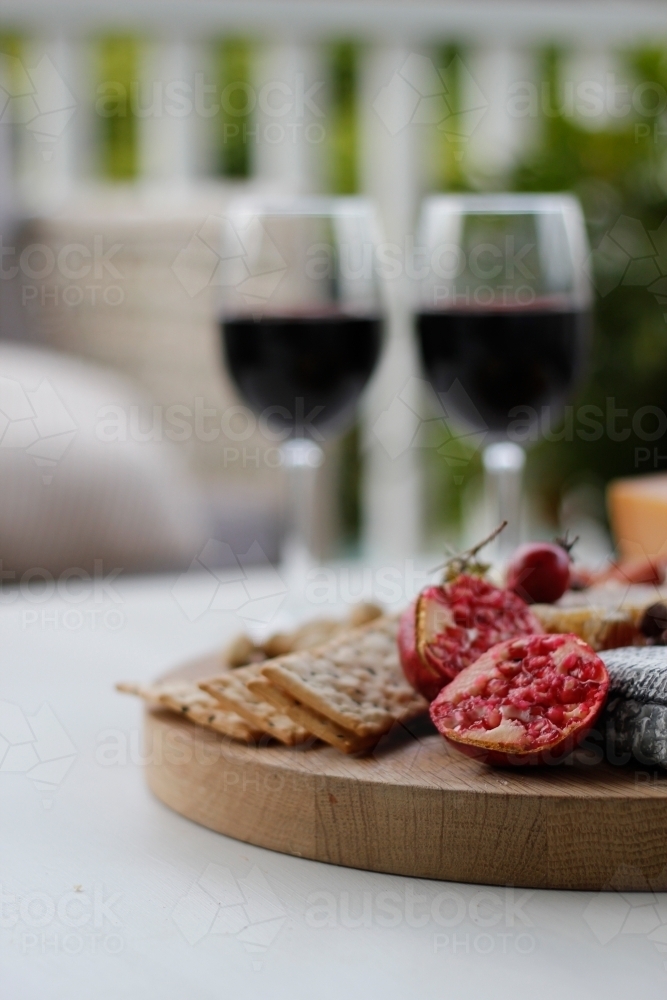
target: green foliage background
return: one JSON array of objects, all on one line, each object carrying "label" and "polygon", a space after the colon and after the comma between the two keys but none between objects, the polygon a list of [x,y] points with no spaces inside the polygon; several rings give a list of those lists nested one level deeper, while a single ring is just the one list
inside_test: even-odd
[{"label": "green foliage background", "polygon": [[95,97],[109,95],[109,114],[96,115],[99,131],[97,150],[97,161],[99,173],[108,180],[121,181],[133,180],[138,170],[137,122],[132,99],[132,88],[137,86],[139,78],[139,64],[140,48],[138,40],[131,36],[107,36],[100,40],[96,48],[98,83]]}]

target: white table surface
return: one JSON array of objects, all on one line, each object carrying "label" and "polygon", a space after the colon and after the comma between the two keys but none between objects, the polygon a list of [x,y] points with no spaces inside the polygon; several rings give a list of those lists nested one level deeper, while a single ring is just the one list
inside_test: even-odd
[{"label": "white table surface", "polygon": [[145,786],[140,756],[141,705],[112,689],[117,679],[149,679],[180,662],[215,648],[242,624],[235,613],[204,609],[209,601],[206,578],[186,581],[195,607],[190,621],[174,597],[172,577],[117,580],[105,594],[86,586],[74,599],[56,595],[44,600],[19,592],[0,595],[2,674],[0,731],[6,738],[0,772],[0,994],[8,1000],[121,1000],[175,1000],[224,997],[338,1000],[342,997],[502,998],[533,996],[541,998],[658,996],[667,987],[667,895],[529,891],[429,882],[341,868],[285,856],[228,839],[181,818],[154,799]]}]

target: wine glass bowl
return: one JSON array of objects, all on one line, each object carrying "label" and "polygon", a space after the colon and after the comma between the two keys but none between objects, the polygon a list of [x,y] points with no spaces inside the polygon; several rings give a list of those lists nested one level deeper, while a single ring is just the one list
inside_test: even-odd
[{"label": "wine glass bowl", "polygon": [[[435,196],[424,201],[419,243],[426,251],[428,272],[420,286],[417,310],[417,327],[424,368],[436,392],[446,392],[457,378],[467,394],[469,406],[458,416],[495,438],[506,438],[513,413],[518,407],[537,418],[542,407],[548,405],[553,422],[561,413],[566,401],[581,374],[587,346],[591,295],[584,267],[586,240],[580,208],[575,199],[566,195]],[[465,395],[457,393],[459,409],[465,408]]]},{"label": "wine glass bowl", "polygon": [[380,351],[382,331],[379,291],[372,265],[374,222],[372,206],[364,199],[306,198],[269,203],[240,203],[229,210],[230,227],[223,253],[230,260],[238,233],[248,248],[244,263],[251,279],[228,285],[222,303],[222,335],[228,369],[242,397],[256,413],[262,414],[284,436],[320,439],[348,427],[354,418],[357,401],[373,370]]}]

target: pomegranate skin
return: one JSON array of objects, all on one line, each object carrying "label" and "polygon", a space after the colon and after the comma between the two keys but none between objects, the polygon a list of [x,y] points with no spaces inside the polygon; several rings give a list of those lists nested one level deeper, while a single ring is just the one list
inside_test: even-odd
[{"label": "pomegranate skin", "polygon": [[575,635],[557,634],[545,636],[527,636],[501,643],[489,650],[445,687],[431,705],[430,716],[442,736],[459,751],[485,764],[499,766],[515,766],[555,764],[567,757],[592,728],[603,709],[609,688],[609,678],[605,665],[589,645]]},{"label": "pomegranate skin", "polygon": [[420,656],[417,647],[417,633],[416,626],[417,606],[418,602],[414,601],[401,617],[397,640],[400,660],[405,677],[414,689],[420,692],[429,702],[434,699],[447,681],[433,670]]},{"label": "pomegranate skin", "polygon": [[515,636],[543,632],[541,624],[520,597],[507,589],[497,587],[478,576],[462,574],[446,584],[426,587],[401,618],[398,639],[399,655],[405,676],[412,686],[430,701],[464,668],[468,666],[492,645]]},{"label": "pomegranate skin", "polygon": [[460,752],[488,766],[502,767],[547,766],[561,763],[583,741],[594,725],[595,719],[589,725],[583,726],[574,734],[562,740],[557,746],[537,752],[516,753],[508,750],[495,750],[483,749],[448,736],[443,737]]},{"label": "pomegranate skin", "polygon": [[531,542],[519,546],[514,553],[507,568],[506,579],[506,587],[521,596],[526,603],[552,603],[558,600],[570,586],[571,572],[571,559],[566,549],[556,543]]}]

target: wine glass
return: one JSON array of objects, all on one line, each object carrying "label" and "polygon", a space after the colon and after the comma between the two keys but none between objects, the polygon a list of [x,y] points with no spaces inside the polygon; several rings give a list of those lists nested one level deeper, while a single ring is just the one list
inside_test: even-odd
[{"label": "wine glass", "polygon": [[587,353],[592,295],[584,263],[589,253],[583,217],[578,200],[567,194],[435,195],[424,200],[417,243],[423,255],[417,306],[417,330],[424,369],[446,412],[465,430],[484,436],[483,460],[486,498],[492,524],[509,523],[498,539],[497,555],[501,562],[519,542],[524,444],[535,440],[547,421],[552,428],[563,415],[565,404],[580,378]]},{"label": "wine glass", "polygon": [[287,473],[289,492],[289,522],[283,546],[283,568],[292,588],[300,584],[314,559],[311,546],[315,475],[325,456],[321,446],[325,439],[346,429],[353,422],[358,400],[378,360],[382,337],[381,302],[374,268],[375,222],[372,205],[363,198],[309,198],[242,200],[230,205],[223,227],[221,258],[221,332],[227,367],[243,399],[260,417],[260,425],[271,439],[280,441],[281,461]]}]

